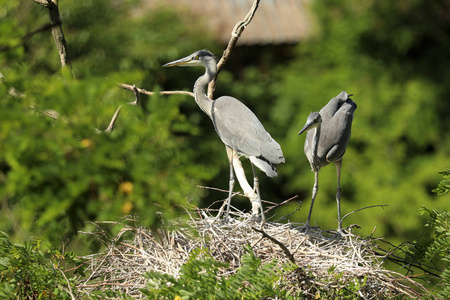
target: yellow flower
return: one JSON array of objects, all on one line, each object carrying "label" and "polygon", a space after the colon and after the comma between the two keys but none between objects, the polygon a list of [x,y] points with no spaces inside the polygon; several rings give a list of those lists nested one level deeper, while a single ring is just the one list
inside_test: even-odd
[{"label": "yellow flower", "polygon": [[122,205],[121,209],[122,213],[126,214],[130,213],[130,212],[133,208],[134,207],[131,201],[127,201]]},{"label": "yellow flower", "polygon": [[88,148],[93,146],[93,141],[90,139],[82,139],[81,142],[81,146],[84,148]]},{"label": "yellow flower", "polygon": [[128,195],[130,195],[133,191],[133,183],[129,181],[125,181],[125,182],[120,183],[119,187],[119,191],[120,191]]}]

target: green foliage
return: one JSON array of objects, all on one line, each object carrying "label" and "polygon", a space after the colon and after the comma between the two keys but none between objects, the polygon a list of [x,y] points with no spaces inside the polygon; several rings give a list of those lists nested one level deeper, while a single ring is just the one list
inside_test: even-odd
[{"label": "green foliage", "polygon": [[[437,198],[430,192],[437,182],[436,167],[450,164],[450,129],[448,119],[450,112],[450,88],[446,80],[450,75],[449,45],[450,36],[443,33],[449,29],[448,17],[440,13],[449,7],[442,2],[411,1],[407,3],[387,1],[370,1],[363,4],[357,0],[342,1],[329,0],[312,2],[317,22],[317,30],[314,36],[300,43],[296,49],[296,59],[286,68],[272,71],[281,80],[267,87],[267,93],[278,96],[270,113],[270,121],[277,126],[273,138],[285,137],[279,141],[286,157],[286,165],[279,166],[279,173],[282,177],[284,197],[297,193],[304,202],[301,212],[293,217],[302,223],[306,219],[314,177],[303,153],[304,137],[296,135],[304,124],[309,113],[320,109],[333,97],[343,90],[355,95],[351,98],[357,103],[350,142],[344,157],[341,180],[343,213],[371,205],[389,204],[383,211],[377,208],[359,212],[348,217],[343,222],[356,223],[362,226],[361,234],[368,234],[377,225],[377,235],[393,238],[396,243],[413,238],[420,222],[416,212],[422,204],[432,208],[437,200],[442,208],[450,210],[450,203]],[[311,220],[323,228],[333,228],[337,227],[335,206],[336,173],[332,165],[322,169],[319,176],[319,191]],[[282,214],[292,211],[294,207],[288,207]]]},{"label": "green foliage", "polygon": [[322,299],[360,299],[358,292],[363,289],[366,284],[367,279],[367,275],[361,278],[357,278],[347,279],[344,278],[344,272],[335,272],[336,266],[331,266],[327,271],[331,277],[327,283],[329,284],[331,282],[341,286],[332,290],[328,289],[327,290],[319,288],[316,293],[316,297]]},{"label": "green foliage", "polygon": [[[61,253],[55,250],[44,250],[39,240],[35,240],[33,243],[17,244],[13,244],[6,233],[0,231],[0,299],[71,299],[70,294],[66,291],[75,289],[77,276],[66,277],[60,267],[74,266],[82,262],[71,252]],[[82,268],[78,268],[75,272],[82,272]]]},{"label": "green foliage", "polygon": [[[59,2],[64,31],[72,60],[74,80],[61,73],[58,53],[49,30],[24,38],[26,34],[49,22],[46,9],[30,0],[7,1],[1,0],[0,11],[0,201],[2,209],[0,229],[7,232],[13,240],[23,240],[32,233],[57,244],[62,236],[75,233],[80,222],[87,220],[115,220],[129,214],[139,214],[149,227],[158,225],[157,211],[164,211],[164,216],[172,217],[187,199],[213,201],[220,197],[206,197],[207,192],[196,188],[198,184],[227,187],[228,166],[223,147],[208,119],[198,108],[193,100],[186,97],[142,97],[142,107],[124,105],[133,99],[132,93],[117,88],[117,82],[133,83],[148,90],[169,89],[190,89],[201,71],[194,69],[161,70],[161,64],[206,47],[218,54],[222,46],[215,45],[201,18],[182,9],[178,11],[163,6],[140,10],[138,0],[113,1],[104,0],[88,1],[68,0]],[[256,112],[266,128],[281,145],[286,158],[286,164],[279,166],[279,178],[260,178],[264,198],[276,201],[298,194],[307,208],[314,177],[302,152],[304,138],[296,136],[310,111],[317,110],[342,90],[355,94],[353,98],[358,104],[350,143],[345,156],[341,181],[344,212],[375,204],[390,204],[384,211],[365,210],[348,217],[345,221],[360,224],[368,235],[375,225],[379,235],[402,240],[416,236],[418,219],[416,210],[421,203],[430,208],[438,201],[444,212],[450,210],[450,205],[429,192],[436,184],[435,166],[450,165],[449,89],[450,65],[448,46],[450,42],[447,4],[441,1],[367,1],[313,1],[317,30],[315,35],[301,42],[288,58],[274,47],[238,47],[219,78],[216,95],[228,94],[239,98]],[[312,218],[323,228],[335,228],[335,172],[331,165],[320,172],[320,190]],[[113,134],[97,134],[94,129],[104,130],[119,105],[123,106]],[[435,192],[448,192],[448,171],[444,171],[444,179]],[[304,222],[308,209],[302,209],[291,220]],[[60,117],[55,121],[40,112],[57,111]],[[243,63],[232,63],[237,56],[243,57]],[[294,207],[286,207],[282,214],[291,213]]]},{"label": "green foliage", "polygon": [[[9,46],[0,51],[0,157],[0,200],[4,214],[0,220],[0,229],[9,233],[13,239],[22,240],[31,232],[57,244],[65,235],[73,236],[83,220],[115,220],[127,215],[138,213],[147,226],[158,226],[157,211],[164,211],[164,216],[170,217],[177,213],[179,207],[186,204],[186,197],[196,200],[205,192],[195,187],[218,173],[215,167],[201,158],[209,149],[199,149],[195,146],[203,131],[198,121],[188,119],[182,109],[195,106],[195,102],[185,97],[151,98],[142,97],[142,106],[136,107],[124,104],[133,100],[133,93],[117,88],[119,82],[133,83],[157,91],[161,60],[173,59],[179,54],[171,44],[174,40],[188,38],[201,28],[201,22],[191,16],[177,16],[176,12],[162,7],[145,14],[132,15],[132,7],[138,1],[121,1],[113,5],[108,1],[61,1],[59,5],[76,79],[67,78],[60,70],[58,53],[49,30],[21,41],[19,37],[35,29],[37,21],[40,25],[49,21],[46,9],[31,1],[14,1],[1,8],[0,46]],[[97,133],[95,129],[104,130],[108,125],[115,111],[123,104],[113,134]],[[203,46],[209,35],[203,34],[186,45],[189,49]],[[47,116],[48,112],[58,112],[59,118],[55,120]],[[187,31],[186,22],[192,24]],[[151,79],[146,73],[152,71]]]},{"label": "green foliage", "polygon": [[430,209],[424,206],[423,205],[419,212],[420,215],[428,214],[428,217],[424,227],[429,228],[427,234],[416,241],[413,244],[409,254],[418,264],[425,266],[430,263],[436,267],[440,274],[440,280],[433,289],[436,295],[440,299],[448,299],[450,296],[450,212],[443,209]]},{"label": "green foliage", "polygon": [[151,299],[197,299],[262,299],[266,297],[274,297],[278,299],[292,299],[292,296],[287,293],[280,284],[281,276],[283,272],[294,271],[295,265],[288,265],[282,270],[276,268],[276,260],[262,266],[260,259],[255,256],[250,246],[244,248],[247,253],[243,256],[241,261],[242,265],[235,274],[227,277],[218,275],[224,271],[229,264],[219,262],[213,259],[206,249],[194,249],[191,253],[189,258],[180,270],[179,278],[175,278],[167,274],[163,274],[156,272],[148,272],[145,276],[149,279],[148,288],[140,290]]},{"label": "green foliage", "polygon": [[450,297],[450,212],[442,209],[429,209],[423,206],[420,211],[420,214],[428,213],[429,216],[425,226],[431,228],[432,232],[430,238],[419,242],[416,247],[416,255],[422,256],[422,261],[425,262],[438,261],[438,265],[443,268],[441,275],[442,280],[439,285],[442,290],[437,295],[439,298],[446,299]]},{"label": "green foliage", "polygon": [[436,193],[439,195],[447,194],[450,190],[450,169],[447,169],[438,173],[443,175],[443,176],[442,180],[439,183],[437,188],[432,191]]}]

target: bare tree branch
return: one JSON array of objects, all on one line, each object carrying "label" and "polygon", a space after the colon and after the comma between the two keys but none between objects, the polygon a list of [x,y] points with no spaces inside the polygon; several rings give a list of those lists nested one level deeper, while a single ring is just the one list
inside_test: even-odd
[{"label": "bare tree branch", "polygon": [[[193,97],[195,97],[194,96],[193,92],[183,91],[169,91],[151,92],[144,89],[136,88],[139,92],[140,93],[145,95],[152,96],[156,94],[163,95],[187,95]],[[135,90],[132,85],[120,83],[119,86],[120,87],[134,92]]]},{"label": "bare tree branch", "polygon": [[[217,77],[221,69],[228,59],[237,42],[241,35],[244,30],[252,20],[255,14],[261,0],[255,0],[250,10],[244,19],[236,24],[231,34],[231,37],[228,43],[227,47],[224,51],[222,56],[217,65],[217,72],[216,76],[213,80],[208,87],[208,97],[212,99],[215,88],[216,82]],[[195,96],[192,92],[178,91],[161,91],[158,95],[167,95],[184,94],[193,97]],[[128,90],[133,91],[133,85],[123,84],[119,84],[120,87]],[[151,96],[155,94],[154,92],[150,92],[143,89],[138,89],[138,91],[143,94]]]},{"label": "bare tree branch", "polygon": [[209,83],[208,88],[208,96],[211,100],[213,98],[213,94],[215,90],[217,77],[221,70],[223,66],[227,61],[230,55],[242,33],[246,27],[252,20],[254,16],[259,5],[260,0],[255,0],[250,10],[244,20],[241,21],[236,24],[231,34],[231,39],[229,40],[227,48],[224,51],[222,56],[217,65],[217,73],[214,79]]},{"label": "bare tree branch", "polygon": [[72,70],[71,63],[70,58],[69,58],[67,42],[66,42],[62,28],[62,25],[60,17],[58,4],[58,0],[33,0],[37,3],[45,7],[49,10],[50,23],[52,30],[52,34],[56,44],[60,57],[61,64],[63,68],[68,67]]},{"label": "bare tree branch", "polygon": [[140,101],[140,94],[136,86],[134,85],[133,84],[133,88],[135,99],[135,101],[128,104],[137,105],[135,106],[139,105]]},{"label": "bare tree branch", "polygon": [[122,107],[122,105],[120,105],[117,109],[112,118],[109,125],[105,130],[104,132],[107,133],[111,133],[113,131],[115,123],[117,119],[119,114]]},{"label": "bare tree branch", "polygon": [[52,1],[50,0],[34,0],[36,3],[41,5],[45,7],[48,7]]},{"label": "bare tree branch", "polygon": [[[255,14],[261,0],[255,0],[250,10],[244,19],[236,24],[232,31],[230,39],[228,45],[223,54],[217,66],[217,72],[216,76],[213,80],[208,86],[208,97],[212,99],[215,88],[216,82],[217,77],[221,69],[228,59],[230,55],[242,33],[246,27],[252,20]],[[131,85],[122,83],[118,85],[120,87],[134,92],[135,96],[135,102],[131,102],[130,104],[139,105],[139,94],[151,96],[155,94],[155,92],[145,91],[147,90],[138,88],[134,85]],[[161,91],[156,94],[163,95],[188,95],[194,98],[194,94],[192,92],[182,91]],[[112,132],[115,122],[120,112],[121,106],[119,106],[110,123],[108,127],[104,132]],[[44,1],[46,0],[39,0]]]},{"label": "bare tree branch", "polygon": [[[113,131],[115,123],[119,115],[122,105],[120,105],[117,109],[112,118],[109,125],[105,130],[104,132],[106,133],[110,133]],[[134,85],[132,86],[134,93],[135,97],[135,101],[127,103],[130,105],[137,106],[139,106],[140,102],[140,94],[138,88]],[[98,130],[97,132],[101,133],[102,132]]]}]

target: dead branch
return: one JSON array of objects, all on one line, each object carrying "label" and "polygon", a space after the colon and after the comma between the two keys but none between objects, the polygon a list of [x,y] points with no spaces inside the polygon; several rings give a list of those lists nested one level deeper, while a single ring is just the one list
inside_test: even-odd
[{"label": "dead branch", "polygon": [[163,95],[187,95],[193,97],[195,97],[194,96],[193,92],[183,91],[169,91],[151,92],[144,89],[138,88],[137,88],[132,85],[122,83],[118,85],[120,87],[127,90],[135,92],[135,88],[140,92],[138,93],[142,94],[152,96],[156,94]]},{"label": "dead branch", "polygon": [[[110,133],[113,131],[115,123],[119,115],[122,105],[120,105],[115,112],[108,126],[104,131],[106,133]],[[127,103],[130,105],[137,106],[139,106],[140,102],[140,94],[136,86],[134,85],[133,84],[132,88],[134,92],[135,100],[135,101]],[[99,132],[100,133],[102,131],[97,130],[97,132]]]},{"label": "dead branch", "polygon": [[267,238],[280,247],[286,255],[290,261],[294,264],[296,264],[295,258],[294,257],[286,246],[275,238],[267,234],[264,230],[260,229],[258,229],[252,226],[251,228],[255,231],[261,233],[265,239],[266,238]]},{"label": "dead branch", "polygon": [[120,105],[115,112],[108,126],[104,131],[106,133],[111,133],[113,131],[115,123],[119,115],[120,111],[122,107],[122,105]]},{"label": "dead branch", "polygon": [[[246,28],[253,18],[259,5],[260,0],[255,0],[250,10],[244,19],[236,24],[232,31],[230,39],[226,49],[224,51],[222,56],[217,65],[217,73],[215,78],[209,83],[208,88],[208,97],[212,99],[216,84],[217,77],[221,69],[228,59],[237,42],[245,28]],[[120,87],[134,92],[136,97],[136,92],[150,96],[154,95],[155,92],[146,91],[145,89],[136,88],[135,85],[131,85],[122,83],[118,85]],[[188,95],[194,98],[194,94],[192,92],[180,91],[161,91],[156,94],[163,95]],[[114,122],[111,121],[113,126],[117,118],[120,108],[120,106],[116,112]],[[44,0],[34,0],[37,1],[46,1]],[[107,130],[110,128],[108,126]],[[112,132],[112,126],[111,129]]]},{"label": "dead branch", "polygon": [[41,5],[45,7],[47,7],[53,2],[50,0],[34,0],[36,3]]},{"label": "dead branch", "polygon": [[133,105],[138,106],[140,102],[140,94],[136,86],[134,84],[133,86],[133,90],[135,98],[135,101],[130,103],[129,104]]},{"label": "dead branch", "polygon": [[217,65],[217,73],[215,78],[209,83],[208,88],[208,97],[213,100],[213,95],[215,90],[217,77],[221,70],[223,66],[227,61],[237,42],[241,35],[244,30],[252,20],[254,16],[259,5],[260,0],[255,0],[250,10],[244,19],[236,24],[231,34],[231,37],[228,43],[227,47],[224,51],[222,56]]},{"label": "dead branch", "polygon": [[371,205],[373,206],[369,206],[358,209],[350,212],[344,215],[341,219],[341,224],[343,220],[348,216],[352,214],[360,211],[365,209],[377,207],[381,207],[384,208],[386,206],[390,206],[388,205]]},{"label": "dead branch", "polygon": [[36,3],[45,7],[49,10],[50,24],[52,30],[52,34],[56,44],[60,57],[62,68],[68,67],[72,69],[70,60],[69,56],[67,43],[62,29],[62,24],[59,12],[58,0],[34,0]]},{"label": "dead branch", "polygon": [[296,195],[288,199],[283,201],[283,202],[276,204],[271,207],[270,207],[263,213],[268,213],[270,211],[286,204],[299,197],[300,196]]}]

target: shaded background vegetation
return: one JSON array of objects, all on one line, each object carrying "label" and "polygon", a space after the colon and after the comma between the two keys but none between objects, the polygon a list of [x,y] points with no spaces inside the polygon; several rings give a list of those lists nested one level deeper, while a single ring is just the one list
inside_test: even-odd
[{"label": "shaded background vegetation", "polygon": [[[49,30],[22,41],[21,37],[48,21],[47,10],[31,1],[3,1],[0,7],[0,101],[0,195],[1,209],[0,228],[18,240],[37,235],[55,245],[74,234],[84,220],[116,220],[129,214],[138,214],[148,226],[155,226],[161,220],[156,212],[163,212],[165,217],[178,216],[189,201],[202,208],[227,196],[223,193],[209,191],[196,187],[202,185],[226,189],[228,185],[228,165],[224,149],[209,120],[190,97],[180,96],[143,98],[143,107],[124,107],[112,135],[96,134],[94,128],[105,129],[117,107],[133,99],[133,93],[117,88],[118,81],[133,84],[148,90],[191,89],[195,80],[204,70],[194,68],[162,69],[164,63],[206,47],[220,56],[224,47],[207,31],[201,18],[165,6],[151,11],[141,11],[136,8],[140,1],[60,1],[60,9],[73,67],[74,80],[61,75],[58,54]],[[352,136],[343,164],[342,181],[343,214],[369,205],[388,204],[384,209],[376,208],[362,211],[347,218],[343,225],[358,224],[363,228],[357,233],[368,234],[377,226],[377,235],[396,241],[410,240],[421,235],[425,219],[417,214],[420,206],[450,209],[448,195],[439,197],[431,193],[441,177],[436,173],[450,165],[450,96],[450,51],[450,8],[447,2],[422,0],[394,3],[390,1],[313,1],[317,29],[314,35],[297,45],[237,47],[220,76],[215,97],[230,95],[240,99],[254,111],[271,134],[281,144],[287,163],[278,167],[278,178],[270,179],[260,174],[262,198],[278,203],[297,194],[305,204],[289,220],[303,223],[307,215],[314,176],[303,153],[304,137],[297,134],[310,112],[318,110],[342,90],[355,94],[353,98],[357,104]],[[335,171],[332,165],[320,171],[320,185],[312,221],[327,229],[336,228]],[[298,201],[277,211],[275,218],[292,212],[300,206]],[[53,108],[61,114],[59,120],[54,120],[38,112]],[[235,198],[235,205],[249,209],[248,200]]]}]

